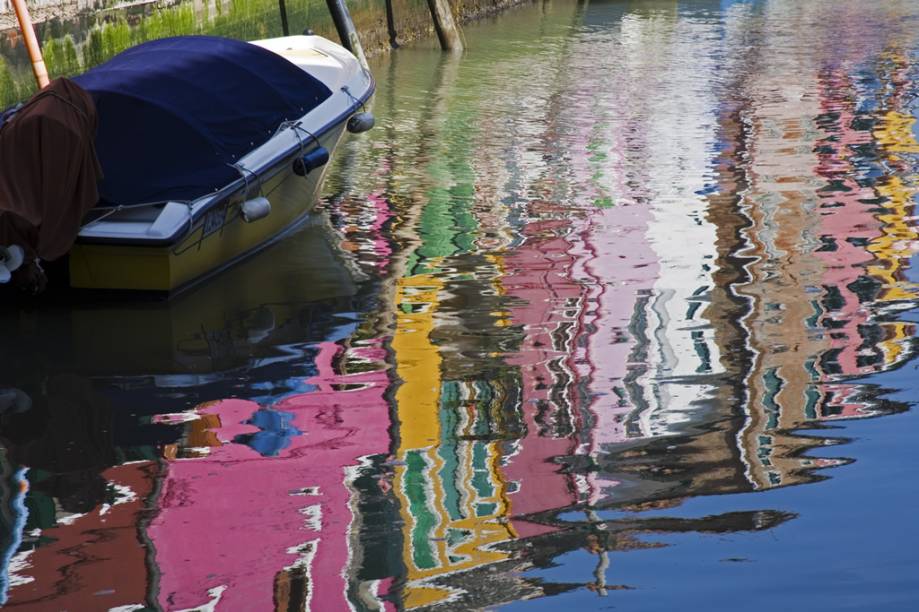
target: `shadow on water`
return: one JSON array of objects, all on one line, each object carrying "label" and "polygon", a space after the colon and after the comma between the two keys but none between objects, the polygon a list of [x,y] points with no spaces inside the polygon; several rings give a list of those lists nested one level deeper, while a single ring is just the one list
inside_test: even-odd
[{"label": "shadow on water", "polygon": [[[156,464],[190,437],[214,437],[185,424],[186,412],[213,398],[238,397],[268,404],[310,387],[301,381],[314,373],[317,344],[351,334],[362,302],[369,300],[370,282],[362,290],[354,279],[363,278],[339,247],[337,236],[320,213],[305,228],[279,245],[221,275],[209,283],[170,302],[72,302],[62,306],[51,304],[3,312],[3,382],[7,383],[2,421],[8,507],[19,508],[4,523],[11,530],[18,520],[18,542],[10,541],[9,546],[28,548],[61,541],[47,570],[65,580],[50,580],[34,603],[59,590],[92,607],[93,593],[71,593],[66,581],[70,573],[102,581],[96,568],[81,570],[82,561],[68,558],[68,551],[89,530],[105,527],[105,509],[123,502],[132,507],[117,544],[137,549],[129,522],[139,518],[163,471]],[[254,411],[268,432],[284,435],[283,418],[269,411]],[[22,535],[81,522],[91,523],[62,538]],[[129,582],[143,587],[147,582],[141,549],[134,550],[141,564],[134,566]],[[276,440],[269,436],[250,436],[249,445],[270,452]],[[116,563],[124,561],[119,551],[109,558]]]},{"label": "shadow on water", "polygon": [[333,610],[460,609],[623,605],[640,609],[753,606],[909,608],[916,600],[914,536],[911,431],[915,393],[915,170],[917,164],[914,6],[905,4],[662,2],[541,2],[468,29],[469,51],[460,57],[406,47],[375,65],[377,129],[343,144],[328,180],[322,221],[172,303],[67,303],[1,313],[0,384],[2,596],[14,607]]}]

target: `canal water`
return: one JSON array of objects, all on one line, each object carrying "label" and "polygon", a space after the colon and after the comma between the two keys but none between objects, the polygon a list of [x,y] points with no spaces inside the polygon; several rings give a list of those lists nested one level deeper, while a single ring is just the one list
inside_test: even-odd
[{"label": "canal water", "polygon": [[919,186],[919,4],[906,1],[550,1],[532,3],[467,28],[468,53],[446,56],[431,45],[400,49],[375,63],[377,128],[338,149],[319,212],[301,232],[171,302],[80,301],[2,310],[0,323],[0,601],[13,610],[429,610],[700,609],[916,610],[919,605],[919,461],[915,452],[919,286],[916,199]]}]

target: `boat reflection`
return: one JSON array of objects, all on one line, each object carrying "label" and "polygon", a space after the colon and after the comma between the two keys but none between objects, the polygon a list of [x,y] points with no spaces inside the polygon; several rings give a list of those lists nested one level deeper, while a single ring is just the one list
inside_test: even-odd
[{"label": "boat reflection", "polygon": [[[368,371],[367,364],[379,364],[381,357],[373,342],[345,350],[335,342],[353,335],[362,299],[354,279],[359,276],[328,223],[318,216],[311,227],[199,289],[167,304],[117,305],[75,305],[67,309],[69,333],[63,334],[60,309],[5,314],[5,329],[27,336],[37,330],[55,334],[70,349],[50,356],[27,351],[35,342],[4,346],[14,371],[31,407],[4,411],[2,432],[10,472],[5,481],[27,492],[24,501],[5,500],[4,508],[20,508],[19,518],[4,522],[15,539],[7,548],[8,596],[14,605],[93,608],[102,602],[111,607],[157,603],[172,610],[179,599],[193,607],[207,602],[207,584],[188,565],[209,571],[209,564],[198,564],[174,544],[183,541],[199,555],[227,547],[210,514],[214,498],[226,500],[236,511],[220,514],[264,544],[264,531],[251,528],[260,518],[241,512],[239,482],[265,487],[258,458],[295,454],[308,469],[289,471],[288,480],[274,480],[297,511],[286,518],[280,505],[263,506],[267,488],[250,497],[257,509],[309,528],[301,509],[339,504],[347,511],[345,480],[359,478],[359,466],[335,480],[335,470],[371,453],[388,451],[388,414],[384,402],[379,426],[363,430],[382,444],[366,448],[358,435],[328,464],[319,464],[304,448],[336,445],[334,423],[340,402],[366,401],[369,410],[378,406],[387,383],[386,365]],[[309,567],[302,564],[309,551],[287,552],[308,543],[293,530],[295,541],[280,543],[265,586],[270,603],[272,579],[294,599],[310,594]],[[209,472],[212,460],[223,466],[239,464],[235,472],[224,468],[225,479],[200,483],[200,505],[186,490],[183,499],[198,510],[170,531],[175,512],[167,503],[176,488]],[[258,595],[229,568],[227,601]],[[198,601],[193,589],[176,596],[166,589],[175,584],[204,585],[205,599]],[[248,398],[200,404],[203,396]],[[335,374],[334,367],[358,367],[357,375]],[[319,558],[344,554],[327,545]],[[208,547],[192,539],[192,534],[206,535]],[[296,403],[305,390],[312,392],[304,405]],[[173,546],[158,546],[166,531]],[[150,524],[151,507],[160,508],[156,521]],[[112,343],[112,338],[131,338],[131,343]],[[254,568],[240,559],[244,574]],[[279,575],[287,565],[293,578]],[[324,476],[311,485],[309,474]],[[265,258],[278,262],[265,267]],[[249,376],[262,382],[249,385]]]}]

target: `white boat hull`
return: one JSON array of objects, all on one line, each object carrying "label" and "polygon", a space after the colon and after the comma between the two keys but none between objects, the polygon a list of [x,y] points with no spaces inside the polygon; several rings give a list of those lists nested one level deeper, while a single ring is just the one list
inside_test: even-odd
[{"label": "white boat hull", "polygon": [[[345,132],[348,119],[360,110],[373,91],[373,79],[359,67],[355,58],[338,45],[316,36],[296,36],[255,42],[286,57],[324,82],[333,92],[333,96],[294,124],[282,126],[274,137],[242,158],[238,164],[240,179],[216,193],[190,203],[169,202],[164,205],[116,211],[84,225],[69,257],[70,286],[76,288],[174,292],[187,287],[258,251],[291,231],[312,211],[319,196],[328,163],[302,176],[294,173],[294,163],[304,155],[320,146],[333,153]],[[248,223],[240,210],[243,202],[257,197],[265,197],[270,203],[270,213]]]}]

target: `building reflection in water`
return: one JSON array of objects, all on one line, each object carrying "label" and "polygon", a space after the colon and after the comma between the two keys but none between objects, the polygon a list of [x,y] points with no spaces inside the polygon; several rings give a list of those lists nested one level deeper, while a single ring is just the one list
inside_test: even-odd
[{"label": "building reflection in water", "polygon": [[[802,6],[781,14],[759,3],[724,3],[715,17],[670,1],[649,6],[617,3],[547,3],[471,31],[473,50],[463,57],[400,49],[379,72],[378,129],[347,144],[332,173],[326,210],[305,232],[171,304],[81,304],[1,315],[17,341],[6,345],[0,457],[0,591],[10,607],[300,610],[478,608],[585,587],[603,595],[617,588],[615,554],[650,545],[643,533],[766,531],[794,516],[767,508],[680,519],[676,508],[692,497],[759,490],[814,481],[822,468],[849,461],[806,454],[829,440],[794,430],[837,419],[877,416],[897,409],[851,379],[900,366],[912,357],[913,325],[895,317],[918,297],[909,263],[916,249],[913,35],[895,28],[843,48],[810,44],[815,32],[783,26],[792,18],[820,27],[862,31],[870,7],[843,11],[821,27],[817,8]],[[579,549],[596,557],[570,584],[538,580],[523,573]],[[116,347],[97,331],[104,326],[131,343]]]}]

